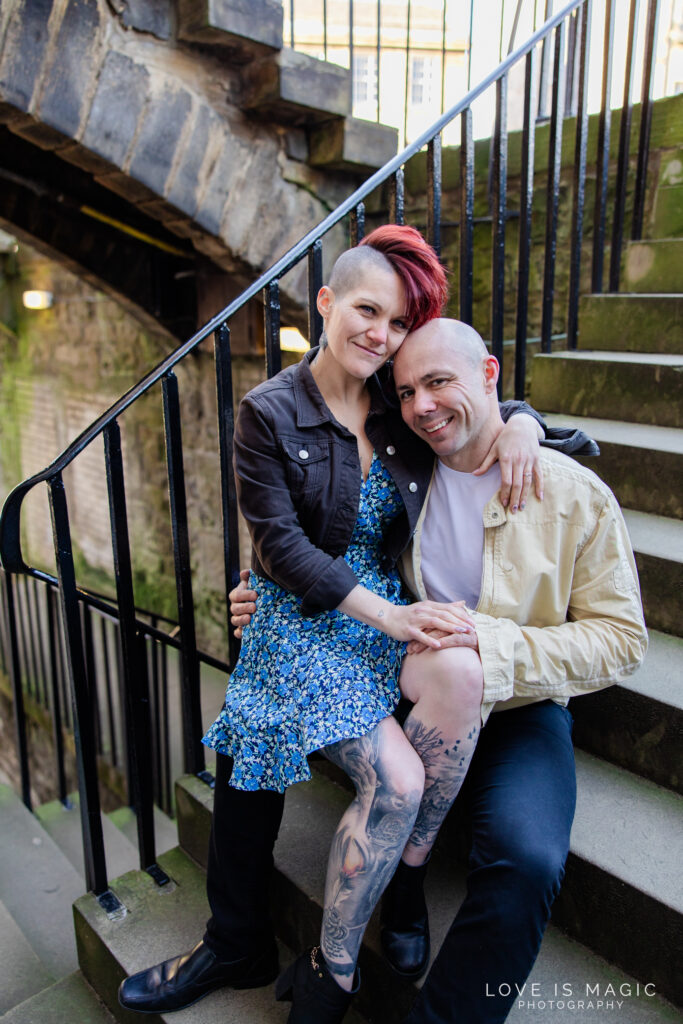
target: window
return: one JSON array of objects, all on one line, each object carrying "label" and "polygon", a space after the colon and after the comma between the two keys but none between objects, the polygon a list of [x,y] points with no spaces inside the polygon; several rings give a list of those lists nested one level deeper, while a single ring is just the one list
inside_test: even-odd
[{"label": "window", "polygon": [[353,106],[361,106],[368,103],[375,104],[377,100],[377,64],[376,53],[362,53],[354,52],[353,59]]},{"label": "window", "polygon": [[410,79],[410,106],[430,106],[433,98],[434,66],[434,58],[427,56],[412,56],[411,60]]}]

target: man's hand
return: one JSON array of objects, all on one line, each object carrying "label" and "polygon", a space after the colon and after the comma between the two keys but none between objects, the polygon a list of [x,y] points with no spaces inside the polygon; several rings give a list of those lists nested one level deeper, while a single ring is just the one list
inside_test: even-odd
[{"label": "man's hand", "polygon": [[500,464],[501,476],[500,500],[504,507],[509,506],[513,515],[518,509],[524,509],[533,477],[535,484],[535,491],[539,500],[543,500],[543,476],[540,461],[540,450],[539,441],[543,430],[534,418],[524,413],[520,413],[510,418],[490,449],[480,467],[475,471],[474,475],[483,475],[497,460]]},{"label": "man's hand", "polygon": [[241,640],[243,628],[248,625],[256,609],[257,593],[246,586],[251,571],[243,568],[240,572],[240,583],[228,595],[230,606],[230,620],[235,629],[235,636]]},{"label": "man's hand", "polygon": [[[440,641],[440,649],[452,647],[469,647],[479,652],[477,632],[473,627],[469,632],[463,633],[445,633],[439,630],[424,630]],[[416,640],[412,640],[407,645],[406,652],[408,655],[421,653],[428,649],[426,645]]]}]

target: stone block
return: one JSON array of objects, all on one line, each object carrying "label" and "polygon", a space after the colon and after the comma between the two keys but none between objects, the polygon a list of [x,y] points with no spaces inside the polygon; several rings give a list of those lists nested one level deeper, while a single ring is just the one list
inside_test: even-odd
[{"label": "stone block", "polygon": [[53,0],[21,0],[16,6],[7,28],[0,67],[0,97],[23,111],[29,111],[36,85],[39,79],[49,35],[48,24],[53,6]]},{"label": "stone block", "polygon": [[123,172],[115,171],[101,175],[95,175],[95,180],[113,192],[132,203],[138,204],[155,200],[155,195],[148,187]]},{"label": "stone block", "polygon": [[666,238],[654,240],[630,242],[626,251],[623,281],[624,290],[651,293],[683,293],[683,238]]},{"label": "stone block", "polygon": [[12,131],[23,138],[42,149],[50,151],[61,148],[70,141],[60,132],[39,121],[32,120],[11,125]]},{"label": "stone block", "polygon": [[59,153],[60,158],[90,173],[105,175],[111,173],[111,164],[83,146],[79,144],[68,145],[61,149]]},{"label": "stone block", "polygon": [[167,199],[177,208],[192,217],[196,209],[200,184],[200,174],[206,157],[211,135],[221,122],[218,116],[208,105],[202,104],[193,116],[193,125],[191,135],[186,141],[178,158],[176,169],[168,188]]},{"label": "stone block", "polygon": [[131,176],[147,186],[158,195],[163,195],[165,184],[169,176],[178,144],[192,106],[191,94],[183,89],[175,89],[169,86],[156,96],[145,112],[143,120],[134,148],[129,169]]},{"label": "stone block", "polygon": [[608,352],[599,353],[567,352],[537,355],[533,361],[530,402],[536,409],[603,418],[674,427],[683,427],[683,356],[678,355]]},{"label": "stone block", "polygon": [[118,13],[122,24],[127,28],[132,28],[139,32],[149,33],[162,40],[169,40],[172,34],[173,20],[173,5],[172,0],[118,0],[114,5]]},{"label": "stone block", "polygon": [[85,98],[88,92],[89,79],[94,69],[98,44],[99,15],[97,0],[69,0],[60,28],[53,59],[47,73],[41,94],[39,112],[41,120],[72,139],[77,137],[82,118],[85,112]]},{"label": "stone block", "polygon": [[331,116],[344,117],[350,115],[350,79],[348,70],[338,66],[286,48],[274,57],[254,62],[245,68],[243,97],[241,103],[244,108],[291,123],[319,123],[329,120]]},{"label": "stone block", "polygon": [[202,194],[194,216],[198,224],[213,235],[219,235],[224,210],[229,194],[243,177],[253,154],[246,142],[234,135],[224,135],[222,147],[203,189]]},{"label": "stone block", "polygon": [[147,95],[149,74],[145,68],[128,57],[115,51],[109,51],[104,62],[82,140],[86,147],[115,166],[121,167],[132,142]]},{"label": "stone block", "polygon": [[580,300],[579,317],[579,348],[597,350],[683,353],[683,294],[615,294],[607,293],[583,296]]},{"label": "stone block", "polygon": [[179,38],[189,41],[234,47],[245,47],[263,52],[267,50],[281,50],[283,43],[283,8],[281,0],[179,0]]},{"label": "stone block", "polygon": [[649,233],[651,237],[663,239],[683,236],[683,183],[669,186],[660,186],[656,193],[652,222]]},{"label": "stone block", "polygon": [[379,169],[396,155],[398,144],[398,133],[397,129],[373,122],[350,117],[342,119],[333,120],[312,129],[310,133],[310,155],[309,162],[314,166],[366,174]]}]

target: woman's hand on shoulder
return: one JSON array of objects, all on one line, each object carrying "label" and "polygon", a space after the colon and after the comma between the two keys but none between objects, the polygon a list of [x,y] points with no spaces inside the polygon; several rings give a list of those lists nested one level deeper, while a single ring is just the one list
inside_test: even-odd
[{"label": "woman's hand on shoulder", "polygon": [[543,475],[540,458],[539,432],[540,428],[536,420],[523,412],[510,418],[494,442],[480,467],[475,471],[474,475],[482,475],[498,460],[501,472],[500,500],[503,506],[509,506],[513,515],[519,509],[524,509],[533,479],[535,486],[535,492],[539,500],[543,500]]},{"label": "woman's hand on shoulder", "polygon": [[247,584],[251,570],[243,569],[240,573],[240,582],[228,595],[230,606],[230,620],[235,630],[235,636],[241,639],[244,626],[248,626],[252,616],[256,610],[257,593],[248,588]]}]

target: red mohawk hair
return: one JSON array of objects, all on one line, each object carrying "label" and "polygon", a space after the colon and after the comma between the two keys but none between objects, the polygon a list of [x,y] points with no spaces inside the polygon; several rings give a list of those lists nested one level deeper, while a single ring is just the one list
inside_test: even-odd
[{"label": "red mohawk hair", "polygon": [[415,228],[405,225],[390,224],[379,227],[363,238],[359,245],[369,246],[384,255],[399,276],[405,288],[407,303],[406,313],[412,329],[417,329],[433,318],[439,317],[448,298],[448,285],[445,270],[433,249]]}]

